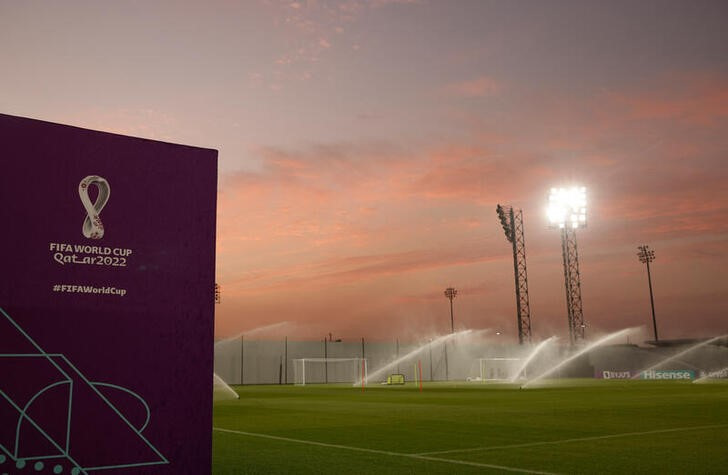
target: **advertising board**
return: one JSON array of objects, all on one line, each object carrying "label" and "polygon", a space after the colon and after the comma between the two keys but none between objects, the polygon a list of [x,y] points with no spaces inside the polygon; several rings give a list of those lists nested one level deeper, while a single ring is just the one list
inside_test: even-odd
[{"label": "advertising board", "polygon": [[596,370],[595,377],[599,379],[632,379],[659,380],[694,379],[695,379],[695,370],[679,370],[672,369],[668,370],[650,370],[640,371],[618,370]]},{"label": "advertising board", "polygon": [[676,380],[685,379],[690,380],[695,379],[695,370],[672,370],[652,370],[642,371],[640,374],[640,379],[655,380]]},{"label": "advertising board", "polygon": [[595,373],[595,377],[601,379],[632,379],[632,372],[625,370],[621,370],[617,371],[613,370],[597,370]]},{"label": "advertising board", "polygon": [[129,474],[209,474],[211,461],[211,428],[217,151],[146,140],[0,114],[0,224],[0,473]]}]

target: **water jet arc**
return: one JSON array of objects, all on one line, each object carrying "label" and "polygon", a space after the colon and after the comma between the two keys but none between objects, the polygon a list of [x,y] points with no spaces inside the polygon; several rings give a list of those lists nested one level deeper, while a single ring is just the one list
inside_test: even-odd
[{"label": "water jet arc", "polygon": [[[403,356],[392,361],[386,364],[372,373],[369,373],[365,379],[365,384],[368,384],[368,380],[375,380],[385,374],[388,370],[409,359],[428,348],[430,344],[434,346],[440,345],[452,339],[457,338],[474,332],[470,329],[454,333],[445,335],[438,337],[433,340],[423,344]],[[362,383],[362,378],[359,378],[352,386],[360,386]]]},{"label": "water jet arc", "polygon": [[518,370],[510,380],[511,383],[514,383],[518,378],[525,370],[529,363],[534,359],[536,355],[540,353],[543,348],[553,340],[557,339],[557,336],[552,336],[547,339],[539,343],[532,351]]},{"label": "water jet arc", "polygon": [[650,367],[640,371],[635,374],[631,379],[635,379],[644,373],[655,369],[694,350],[701,347],[712,343],[718,340],[728,337],[728,333],[720,336],[709,339],[692,346],[676,354],[662,360],[656,364]]},{"label": "water jet arc", "polygon": [[529,380],[520,387],[525,388],[534,383],[554,373],[570,362],[600,346],[612,340],[628,334],[634,332],[637,328],[627,328],[608,335],[590,344],[546,371],[535,378]]},{"label": "water jet arc", "polygon": [[215,373],[213,373],[213,393],[218,392],[218,394],[222,393],[221,397],[215,398],[213,399],[239,399],[239,395],[220,377]]}]

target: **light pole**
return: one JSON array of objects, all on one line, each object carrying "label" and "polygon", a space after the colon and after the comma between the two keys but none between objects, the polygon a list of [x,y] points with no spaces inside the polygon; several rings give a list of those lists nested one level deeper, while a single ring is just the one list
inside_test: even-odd
[{"label": "light pole", "polygon": [[531,339],[531,323],[526,261],[524,227],[522,210],[515,211],[513,207],[497,204],[496,211],[507,239],[512,245],[514,265],[515,288],[517,316],[517,323],[519,344],[530,343]]},{"label": "light pole", "polygon": [[451,328],[451,333],[454,333],[454,329],[453,306],[453,300],[457,295],[458,291],[454,288],[450,287],[444,291],[444,295],[449,299],[450,303]]},{"label": "light pole", "polygon": [[434,380],[433,379],[433,375],[432,356],[432,338],[431,340],[430,338],[428,348],[429,346],[429,355],[430,381]]},{"label": "light pole", "polygon": [[325,383],[328,384],[328,361],[327,344],[327,340],[326,336],[323,340],[324,346],[324,353],[325,373]]},{"label": "light pole", "polygon": [[637,255],[640,261],[640,262],[646,264],[647,269],[649,290],[653,324],[655,343],[659,342],[655,314],[653,292],[651,280],[650,264],[655,258],[655,252],[646,245],[638,246],[639,253],[638,251]]},{"label": "light pole", "polygon": [[567,315],[571,344],[584,339],[585,327],[583,315],[576,235],[577,229],[586,227],[586,189],[582,187],[573,187],[571,188],[552,188],[549,197],[549,203],[547,211],[550,227],[560,229],[561,233],[567,311]]},{"label": "light pole", "polygon": [[[457,295],[458,291],[454,288],[450,287],[444,291],[444,295],[449,299],[450,303],[451,329],[451,334],[454,334],[454,328],[453,305],[453,300]],[[444,349],[445,362],[446,380],[449,380],[449,375],[448,354],[447,350],[448,342],[445,342],[443,347]]]},{"label": "light pole", "polygon": [[245,384],[244,383],[244,334],[240,334],[241,351],[241,356],[240,375],[241,385]]}]

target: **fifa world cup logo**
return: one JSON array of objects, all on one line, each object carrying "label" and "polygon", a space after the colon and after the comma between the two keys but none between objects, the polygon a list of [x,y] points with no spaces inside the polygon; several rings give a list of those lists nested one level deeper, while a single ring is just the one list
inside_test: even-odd
[{"label": "fifa world cup logo", "polygon": [[[100,213],[108,201],[110,194],[110,187],[108,183],[104,178],[94,175],[90,175],[81,180],[79,187],[79,193],[81,201],[86,211],[86,216],[83,223],[82,230],[84,237],[92,239],[101,239],[104,234],[104,227],[100,217]],[[92,203],[89,194],[89,187],[94,184],[98,190],[98,195],[94,203]]]}]

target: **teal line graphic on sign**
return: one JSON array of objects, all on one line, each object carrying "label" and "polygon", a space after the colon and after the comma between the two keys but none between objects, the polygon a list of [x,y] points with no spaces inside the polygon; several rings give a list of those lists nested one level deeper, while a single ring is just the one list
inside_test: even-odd
[{"label": "teal line graphic on sign", "polygon": [[91,381],[62,354],[46,352],[0,307],[0,332],[10,335],[9,348],[0,348],[0,419],[11,422],[0,425],[0,473],[13,473],[31,463],[35,463],[34,467],[46,467],[55,473],[78,475],[106,469],[121,469],[166,464],[170,463],[142,434],[149,424],[151,415],[149,406],[140,395],[124,387],[110,383]]}]

